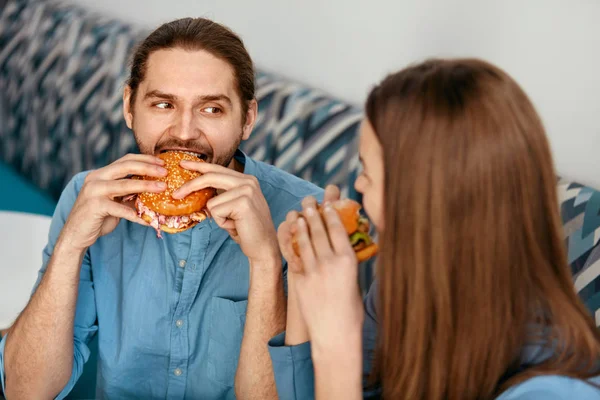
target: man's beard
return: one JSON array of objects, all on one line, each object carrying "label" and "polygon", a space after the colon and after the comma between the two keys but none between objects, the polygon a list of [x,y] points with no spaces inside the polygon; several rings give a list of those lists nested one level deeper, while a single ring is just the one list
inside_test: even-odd
[{"label": "man's beard", "polygon": [[240,145],[242,140],[243,131],[238,137],[235,143],[224,154],[215,157],[212,148],[209,147],[197,140],[192,140],[186,141],[175,138],[169,138],[163,141],[159,141],[154,147],[150,146],[144,145],[134,130],[133,132],[136,143],[141,154],[146,154],[153,155],[159,153],[164,149],[175,148],[187,149],[196,153],[204,154],[207,162],[220,165],[225,167],[229,167]]}]

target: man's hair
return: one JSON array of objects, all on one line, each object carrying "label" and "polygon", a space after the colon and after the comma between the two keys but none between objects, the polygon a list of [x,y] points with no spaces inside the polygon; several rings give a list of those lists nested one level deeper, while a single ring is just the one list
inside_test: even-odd
[{"label": "man's hair", "polygon": [[146,72],[148,59],[153,52],[164,49],[181,48],[185,50],[203,50],[226,62],[233,68],[237,92],[241,100],[244,119],[248,108],[249,102],[254,99],[255,91],[253,62],[245,47],[241,38],[228,28],[220,24],[204,18],[183,18],[162,25],[155,30],[143,41],[137,47],[132,57],[130,73],[127,83],[132,90],[130,105],[134,105],[139,84],[144,80]]}]

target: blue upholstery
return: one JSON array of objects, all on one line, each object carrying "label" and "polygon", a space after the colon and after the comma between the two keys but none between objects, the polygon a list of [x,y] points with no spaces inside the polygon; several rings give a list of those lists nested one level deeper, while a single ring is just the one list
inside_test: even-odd
[{"label": "blue upholstery", "polygon": [[[121,89],[127,75],[126,62],[135,43],[147,33],[122,22],[104,17],[70,4],[48,0],[10,0],[0,14],[0,85],[0,159],[21,177],[11,177],[18,187],[39,188],[37,195],[31,189],[23,199],[14,197],[6,199],[10,207],[34,210],[39,206],[39,212],[49,214],[67,181],[77,172],[102,166],[129,152],[136,152],[134,137],[124,123],[121,110]],[[362,113],[359,108],[330,97],[322,92],[259,70],[256,78],[259,116],[253,136],[241,146],[253,158],[268,162],[322,186],[331,183],[341,186],[344,195],[361,200],[351,186],[358,172],[357,133]],[[565,232],[565,238],[576,287],[592,313],[596,314],[600,308],[600,230],[600,193],[573,182],[562,182],[558,185]],[[361,270],[360,285],[366,289],[372,281],[372,264]]]},{"label": "blue upholstery", "polygon": [[11,211],[45,215],[52,216],[56,204],[54,200],[47,192],[37,187],[25,179],[22,175],[6,164],[0,161],[0,182],[2,182],[3,190],[4,195],[0,196],[0,211]]}]

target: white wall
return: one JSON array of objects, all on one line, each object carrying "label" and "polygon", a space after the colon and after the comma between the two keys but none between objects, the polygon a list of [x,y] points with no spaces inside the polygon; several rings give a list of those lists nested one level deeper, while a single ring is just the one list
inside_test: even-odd
[{"label": "white wall", "polygon": [[371,86],[386,74],[410,63],[431,56],[473,56],[485,58],[505,69],[519,81],[532,98],[544,120],[551,140],[559,172],[564,176],[600,187],[600,36],[600,0],[268,0],[127,0],[72,0],[149,28],[172,19],[185,16],[205,16],[226,24],[242,36],[257,65],[323,89],[344,99],[361,104]]}]

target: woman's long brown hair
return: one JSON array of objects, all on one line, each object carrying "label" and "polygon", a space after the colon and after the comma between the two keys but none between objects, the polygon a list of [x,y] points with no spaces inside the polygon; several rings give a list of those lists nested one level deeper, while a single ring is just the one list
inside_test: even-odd
[{"label": "woman's long brown hair", "polygon": [[[379,285],[378,314],[380,332],[374,365],[374,377],[382,386],[384,398],[442,400],[491,399],[510,386],[536,375],[555,374],[586,378],[598,373],[597,363],[600,358],[600,336],[593,321],[575,292],[562,238],[562,229],[556,190],[556,178],[549,146],[542,123],[529,99],[516,82],[501,70],[483,61],[463,59],[459,60],[432,60],[406,69],[387,78],[373,90],[367,102],[367,116],[383,148],[386,190],[384,195],[385,223],[377,273]],[[520,372],[522,351],[529,344],[545,344],[555,355]]]}]

